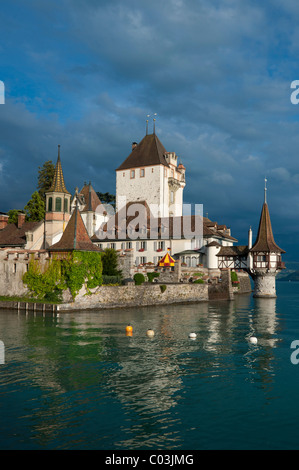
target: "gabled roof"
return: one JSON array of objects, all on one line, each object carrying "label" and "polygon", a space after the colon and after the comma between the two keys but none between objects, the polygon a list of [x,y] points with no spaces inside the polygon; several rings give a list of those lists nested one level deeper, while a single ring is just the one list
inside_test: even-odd
[{"label": "gabled roof", "polygon": [[257,237],[255,242],[250,251],[253,252],[268,252],[285,253],[285,251],[283,250],[275,243],[272,228],[268,206],[266,202],[264,202],[262,209]]},{"label": "gabled roof", "polygon": [[32,232],[44,222],[40,221],[38,222],[24,222],[22,226],[18,228],[17,224],[13,223],[8,224],[7,226],[0,231],[0,247],[11,247],[20,246],[25,247],[27,242],[26,236],[26,232]]},{"label": "gabled roof", "polygon": [[222,246],[220,250],[216,256],[221,256],[238,257],[242,257],[247,256],[249,250],[247,245],[244,245],[240,246]]},{"label": "gabled roof", "polygon": [[51,246],[49,249],[50,252],[60,252],[77,250],[82,251],[103,251],[93,244],[89,236],[82,218],[78,207],[76,207],[73,212],[73,213],[59,242]]},{"label": "gabled roof", "polygon": [[166,151],[163,145],[155,134],[147,134],[141,141],[132,151],[125,161],[116,169],[118,170],[122,170],[147,166],[160,165],[169,166],[164,156]]},{"label": "gabled roof", "polygon": [[60,157],[60,144],[58,147],[58,157],[55,169],[55,171],[52,184],[51,187],[45,192],[59,192],[63,193],[70,194],[67,190],[65,186],[63,174]]}]

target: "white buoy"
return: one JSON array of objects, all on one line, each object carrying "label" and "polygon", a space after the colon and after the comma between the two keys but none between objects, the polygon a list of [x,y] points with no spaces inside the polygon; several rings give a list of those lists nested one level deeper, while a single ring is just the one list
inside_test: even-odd
[{"label": "white buoy", "polygon": [[195,339],[197,335],[195,334],[197,333],[189,333],[189,338],[194,339]]},{"label": "white buoy", "polygon": [[249,342],[253,344],[257,344],[258,341],[256,337],[250,337],[249,340]]},{"label": "white buoy", "polygon": [[154,330],[150,329],[148,329],[147,332],[147,336],[152,337],[153,337],[155,333],[154,334]]}]

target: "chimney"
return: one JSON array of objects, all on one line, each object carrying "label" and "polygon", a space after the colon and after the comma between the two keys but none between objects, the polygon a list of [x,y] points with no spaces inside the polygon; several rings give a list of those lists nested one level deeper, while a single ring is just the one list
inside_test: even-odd
[{"label": "chimney", "polygon": [[132,142],[132,151],[136,148],[138,144],[136,143],[138,142]]},{"label": "chimney", "polygon": [[3,229],[7,226],[8,222],[8,217],[9,219],[8,215],[4,214],[0,214],[0,230]]},{"label": "chimney", "polygon": [[19,213],[18,216],[17,228],[21,228],[25,222],[25,214],[23,213]]}]

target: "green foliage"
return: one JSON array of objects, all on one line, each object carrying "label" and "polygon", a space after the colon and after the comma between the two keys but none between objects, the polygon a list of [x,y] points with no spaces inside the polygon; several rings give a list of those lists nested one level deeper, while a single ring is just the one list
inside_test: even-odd
[{"label": "green foliage", "polygon": [[74,299],[79,291],[85,283],[89,290],[102,284],[102,271],[101,254],[94,252],[85,252],[75,251],[67,257],[62,259],[51,259],[46,268],[42,270],[38,260],[30,259],[29,268],[23,277],[23,281],[27,286],[33,296],[40,300],[55,300],[60,301],[63,290],[69,289]]},{"label": "green foliage", "polygon": [[102,254],[101,253],[102,259],[102,263],[103,269],[102,274],[108,276],[121,276],[121,272],[118,268],[118,256],[117,251],[111,248],[106,248]]},{"label": "green foliage", "polygon": [[44,162],[43,167],[39,167],[38,172],[39,176],[38,177],[38,187],[37,185],[38,192],[41,198],[45,201],[45,193],[50,187],[52,183],[55,171],[55,166],[51,160]]},{"label": "green foliage", "polygon": [[162,292],[163,294],[166,290],[167,286],[165,285],[160,285],[161,294]]},{"label": "green foliage", "polygon": [[23,279],[24,284],[26,284],[32,296],[39,300],[47,300],[47,298],[55,293],[57,298],[58,291],[63,289],[64,285],[61,275],[60,263],[54,259],[49,261],[48,265],[43,271],[41,268],[40,263],[32,258],[30,261],[28,271],[24,274]]},{"label": "green foliage", "polygon": [[88,252],[74,251],[71,257],[62,263],[63,269],[63,274],[68,288],[69,288],[74,299],[77,294],[86,281],[87,288],[91,289],[96,287],[102,285],[102,265],[101,254],[96,252]]},{"label": "green foliage", "polygon": [[160,276],[160,273],[156,272],[148,272],[147,274],[148,282],[152,283],[155,277],[156,278]]},{"label": "green foliage", "polygon": [[141,273],[136,273],[133,278],[134,278],[135,284],[136,285],[140,285],[144,283],[145,282],[145,278],[143,274]]},{"label": "green foliage", "polygon": [[28,201],[28,202],[24,208],[24,210],[26,214],[26,220],[29,221],[40,221],[44,219],[45,213],[45,203],[37,191],[35,191],[32,195],[30,201]]},{"label": "green foliage", "polygon": [[193,282],[193,283],[197,283],[204,284],[204,280],[202,279],[198,279],[194,281]]},{"label": "green foliage", "polygon": [[115,203],[116,199],[115,195],[113,195],[107,192],[106,193],[96,192],[101,202],[105,204],[109,204],[115,208]]},{"label": "green foliage", "polygon": [[12,209],[13,210],[9,210],[8,213],[9,218],[8,219],[8,223],[15,223],[15,225],[18,221],[18,214],[23,212],[22,210]]},{"label": "green foliage", "polygon": [[122,281],[122,277],[120,276],[114,276],[102,275],[103,281],[103,285],[117,285],[121,283]]},{"label": "green foliage", "polygon": [[235,271],[231,271],[231,281],[234,282],[238,281],[238,277],[236,272]]}]

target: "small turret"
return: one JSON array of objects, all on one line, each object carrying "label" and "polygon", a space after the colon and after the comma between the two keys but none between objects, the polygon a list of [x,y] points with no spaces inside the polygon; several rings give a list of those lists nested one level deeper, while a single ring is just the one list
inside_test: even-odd
[{"label": "small turret", "polygon": [[[254,297],[276,297],[275,276],[285,267],[281,260],[281,254],[286,252],[275,243],[272,228],[266,195],[267,190],[266,185],[267,180],[265,178],[264,201],[261,213],[258,232],[256,240],[252,247],[248,246],[249,250],[249,272],[254,281]],[[249,244],[250,242],[250,235],[249,237]]]}]

